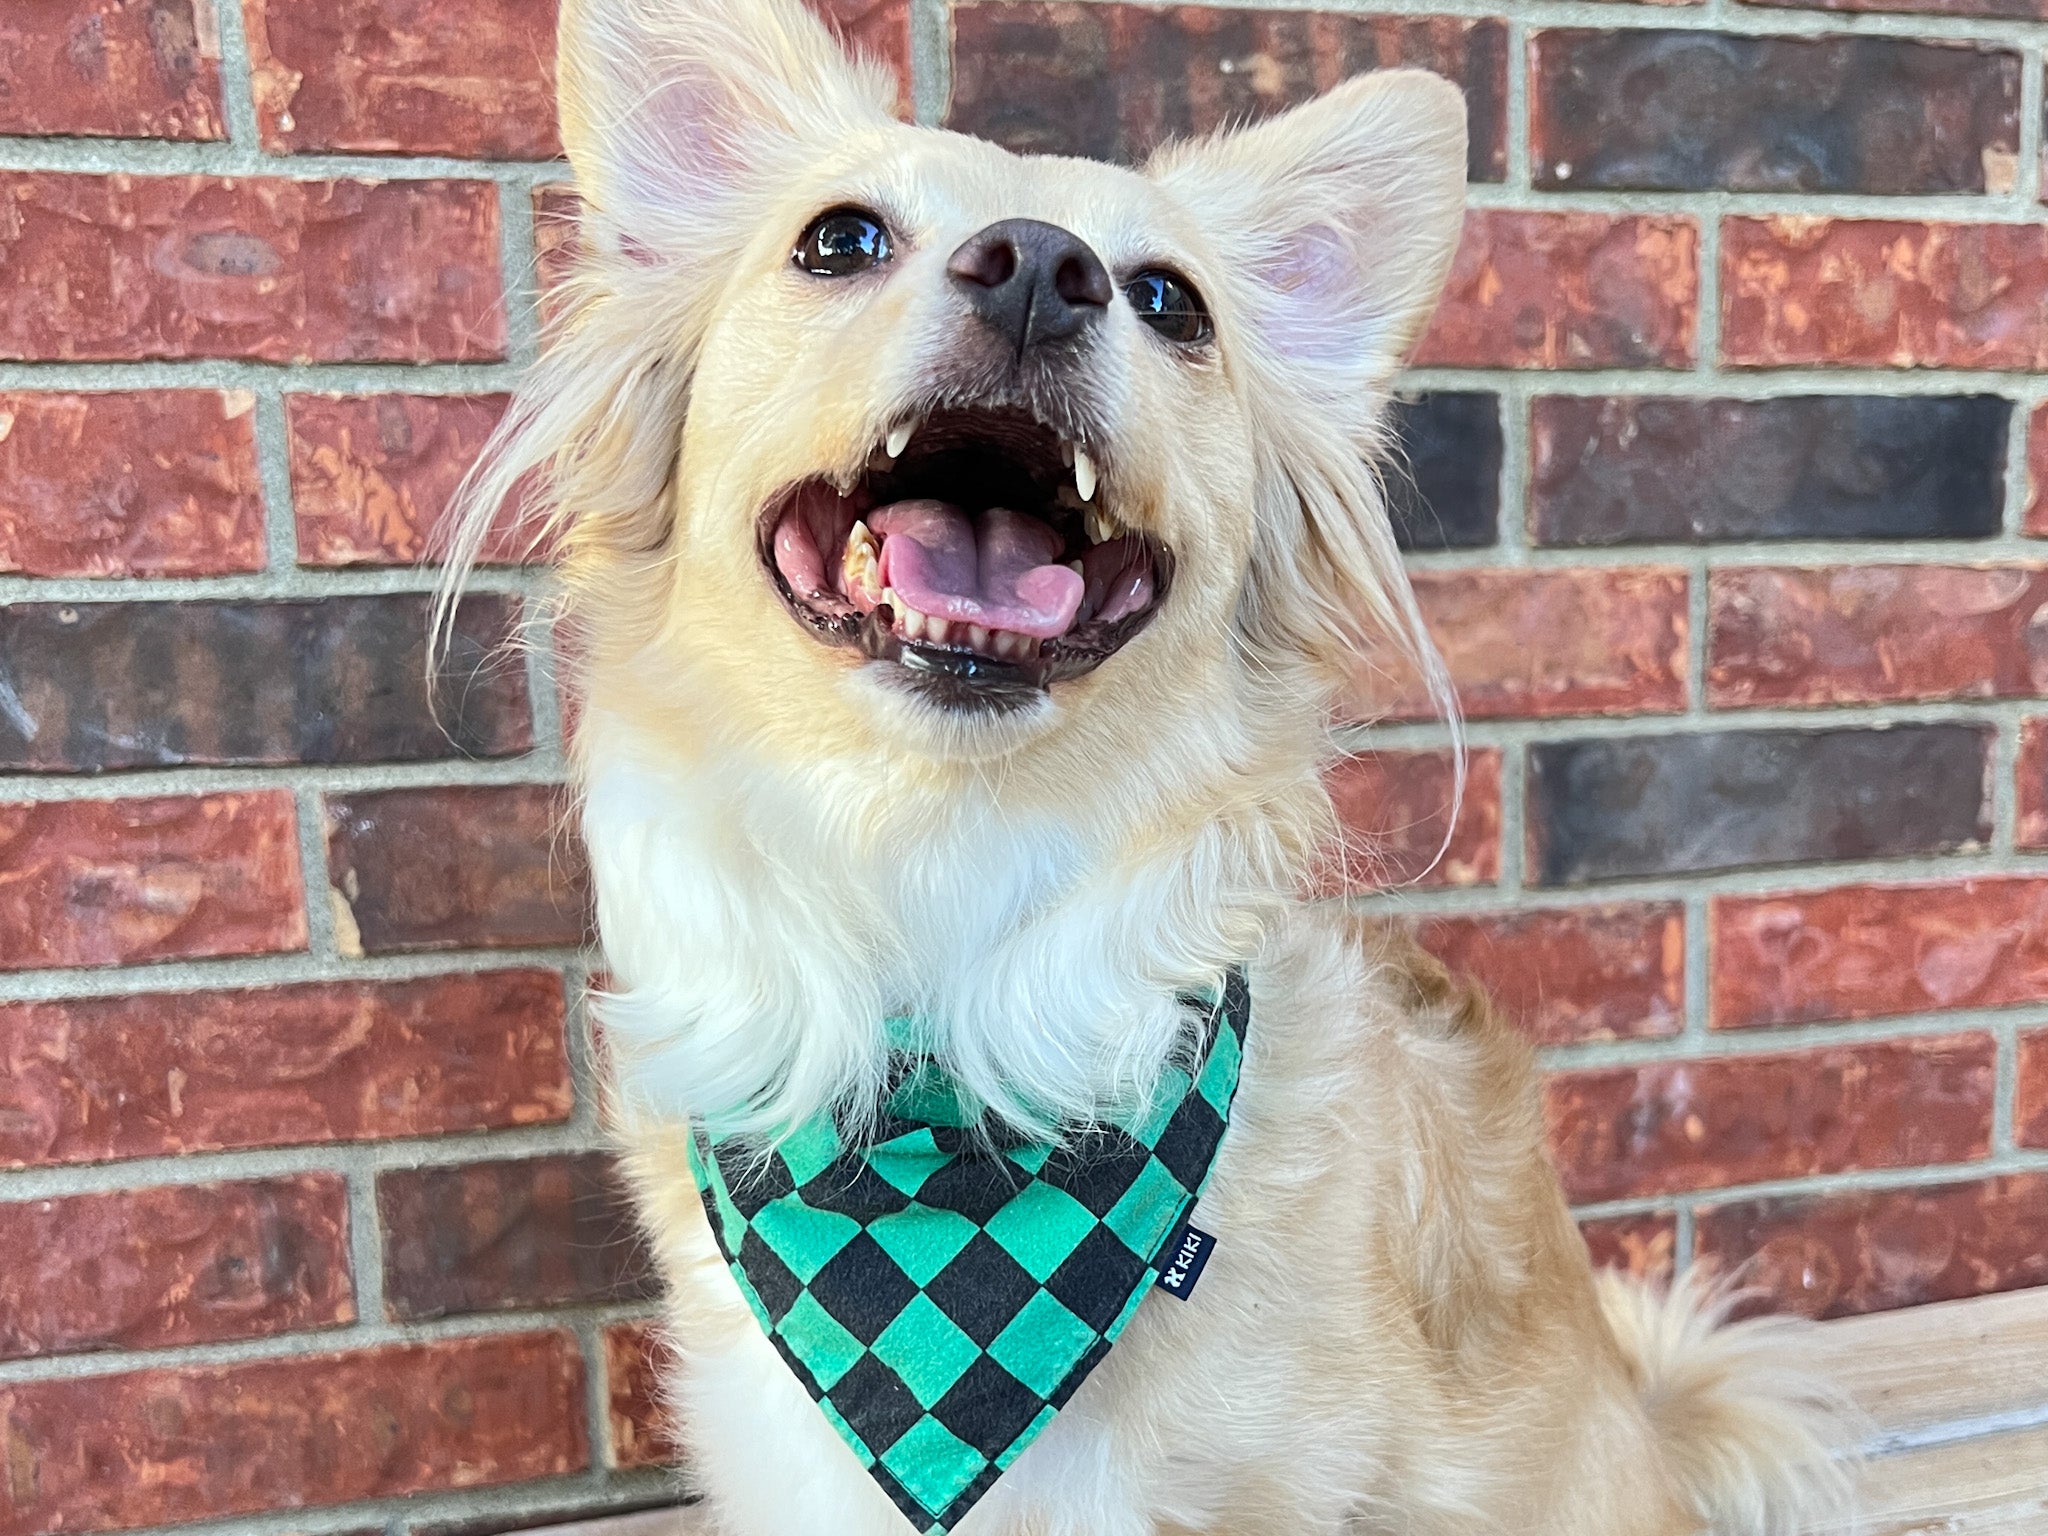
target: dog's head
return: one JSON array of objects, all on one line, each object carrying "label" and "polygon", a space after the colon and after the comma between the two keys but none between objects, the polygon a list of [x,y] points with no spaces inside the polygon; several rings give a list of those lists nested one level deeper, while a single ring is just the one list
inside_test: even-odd
[{"label": "dog's head", "polygon": [[496,490],[539,468],[552,488],[571,588],[599,650],[634,658],[642,704],[665,691],[701,727],[708,713],[770,752],[814,754],[841,744],[928,764],[1045,753],[1049,742],[1110,741],[1129,729],[1134,699],[1153,717],[1201,717],[1252,695],[1313,702],[1362,641],[1426,652],[1370,468],[1390,376],[1433,305],[1459,233],[1465,159],[1463,104],[1451,85],[1416,71],[1363,76],[1274,121],[1161,153],[1143,170],[1012,154],[984,141],[897,121],[886,75],[847,56],[797,0],[568,0],[561,36],[563,130],[586,206],[568,313],[509,431]]}]

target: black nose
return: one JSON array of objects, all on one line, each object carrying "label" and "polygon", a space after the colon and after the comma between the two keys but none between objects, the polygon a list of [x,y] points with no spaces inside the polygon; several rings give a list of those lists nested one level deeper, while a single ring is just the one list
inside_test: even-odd
[{"label": "black nose", "polygon": [[1008,219],[988,226],[962,244],[949,259],[947,269],[979,316],[1015,347],[1019,356],[1028,348],[1073,337],[1105,310],[1114,294],[1108,273],[1092,249],[1076,235],[1055,225],[1030,219]]}]

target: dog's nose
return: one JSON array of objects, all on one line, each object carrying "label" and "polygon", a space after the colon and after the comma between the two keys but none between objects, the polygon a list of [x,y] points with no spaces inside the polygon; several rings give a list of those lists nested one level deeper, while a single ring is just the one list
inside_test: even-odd
[{"label": "dog's nose", "polygon": [[1064,228],[1034,219],[1008,219],[988,226],[964,242],[950,257],[946,269],[982,320],[1015,346],[1020,356],[1028,348],[1074,337],[1105,310],[1114,294],[1109,275],[1099,258],[1083,240]]}]

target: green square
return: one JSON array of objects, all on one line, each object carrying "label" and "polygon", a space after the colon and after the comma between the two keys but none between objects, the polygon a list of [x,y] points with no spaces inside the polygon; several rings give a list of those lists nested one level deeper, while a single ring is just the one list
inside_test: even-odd
[{"label": "green square", "polygon": [[1058,1410],[1050,1405],[1045,1405],[1029,1424],[996,1459],[995,1464],[999,1471],[1006,1471],[1030,1444],[1052,1422]]},{"label": "green square", "polygon": [[1189,1195],[1160,1161],[1153,1157],[1102,1221],[1136,1254],[1150,1262],[1170,1235],[1169,1229]]},{"label": "green square", "polygon": [[1169,1067],[1161,1073],[1150,1103],[1126,1128],[1131,1136],[1149,1150],[1156,1146],[1191,1085],[1188,1073],[1180,1067]]},{"label": "green square", "polygon": [[854,1218],[839,1213],[818,1210],[791,1199],[776,1200],[762,1209],[753,1222],[754,1229],[799,1280],[806,1284],[862,1230]]},{"label": "green square", "polygon": [[833,1117],[827,1113],[813,1117],[797,1128],[774,1149],[787,1165],[795,1185],[799,1188],[821,1173],[839,1157],[843,1149]]},{"label": "green square", "polygon": [[881,1456],[881,1463],[926,1510],[939,1515],[987,1465],[986,1457],[960,1440],[927,1414]]},{"label": "green square", "polygon": [[917,1066],[890,1097],[889,1110],[895,1116],[918,1124],[964,1129],[979,1121],[979,1113],[969,1106],[965,1094],[952,1078],[934,1063],[927,1060]]},{"label": "green square", "polygon": [[980,1356],[980,1348],[927,1297],[920,1293],[875,1341],[872,1352],[901,1378],[925,1409],[933,1407]]},{"label": "green square", "polygon": [[1096,1332],[1045,1291],[1039,1291],[990,1345],[987,1353],[1027,1387],[1042,1397],[1050,1397],[1097,1338]]},{"label": "green square", "polygon": [[931,1129],[920,1129],[877,1144],[867,1154],[867,1161],[874,1172],[904,1194],[914,1199],[925,1182],[948,1161],[948,1155],[939,1148]]},{"label": "green square", "polygon": [[1040,1172],[1053,1153],[1054,1147],[1049,1143],[1028,1143],[1021,1146],[1004,1149],[1004,1155],[1018,1167],[1035,1176]]},{"label": "green square", "polygon": [[925,1287],[955,1258],[979,1230],[975,1223],[957,1212],[931,1207],[912,1207],[906,1211],[884,1215],[869,1222],[868,1233],[918,1287]]},{"label": "green square", "polygon": [[1034,1182],[1025,1186],[986,1223],[985,1232],[1041,1284],[1068,1258],[1096,1224],[1095,1216],[1068,1194],[1049,1183]]},{"label": "green square", "polygon": [[1197,1086],[1203,1097],[1220,1116],[1227,1117],[1241,1062],[1242,1050],[1234,1030],[1219,1024],[1214,1042],[1203,1065]]},{"label": "green square", "polygon": [[779,1332],[790,1349],[812,1374],[821,1391],[829,1392],[859,1360],[865,1351],[860,1342],[832,1317],[806,1290],[801,1294],[784,1319]]},{"label": "green square", "polygon": [[828,1397],[822,1397],[817,1400],[817,1406],[834,1430],[853,1452],[864,1470],[872,1467],[876,1459],[872,1451],[861,1436],[839,1412]]}]

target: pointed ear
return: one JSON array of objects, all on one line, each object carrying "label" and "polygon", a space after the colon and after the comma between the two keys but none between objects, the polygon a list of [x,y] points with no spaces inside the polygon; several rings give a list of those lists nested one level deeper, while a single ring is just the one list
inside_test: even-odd
[{"label": "pointed ear", "polygon": [[1420,334],[1447,276],[1461,232],[1466,170],[1466,115],[1462,96],[1452,84],[1426,71],[1400,70],[1353,77],[1318,99],[1255,126],[1163,152],[1150,170],[1208,222],[1233,269],[1233,286],[1248,329],[1279,365],[1275,371],[1334,406],[1372,398]]},{"label": "pointed ear", "polygon": [[799,0],[563,0],[557,37],[561,132],[596,234],[655,255],[701,248],[705,225],[803,146],[890,120],[894,79],[877,65],[848,58],[821,21]]}]

